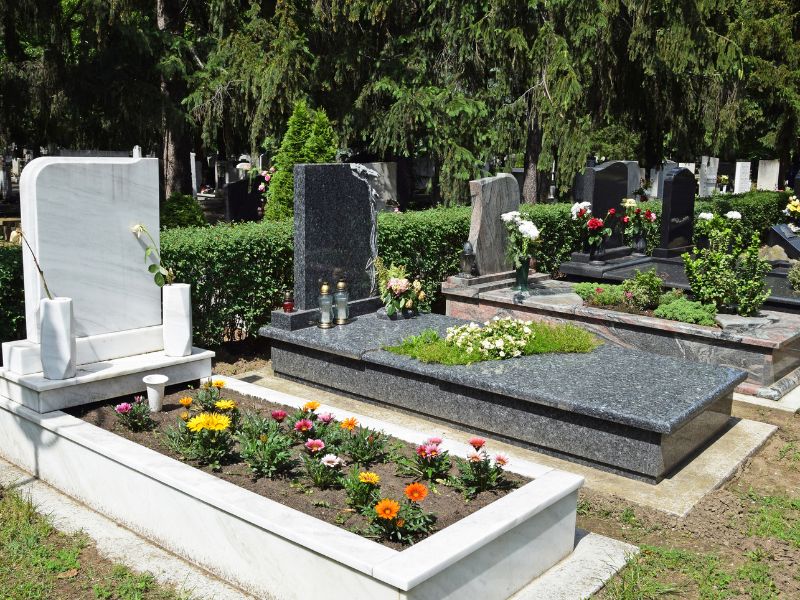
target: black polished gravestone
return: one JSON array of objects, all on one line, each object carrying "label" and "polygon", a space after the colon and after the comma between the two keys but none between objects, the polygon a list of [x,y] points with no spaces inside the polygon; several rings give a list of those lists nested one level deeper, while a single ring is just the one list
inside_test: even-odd
[{"label": "black polished gravestone", "polygon": [[673,167],[664,173],[663,203],[662,207],[660,244],[653,252],[653,257],[668,258],[679,256],[690,249],[692,244],[696,182],[694,175],[689,169],[678,167]]},{"label": "black polished gravestone", "polygon": [[[584,173],[583,182],[584,186],[583,199],[591,203],[591,210],[594,217],[605,219],[610,209],[616,209],[617,218],[621,217],[622,212],[621,201],[628,196],[628,188],[629,170],[627,164],[622,161],[609,161],[597,166],[587,168]],[[629,255],[632,249],[624,246],[621,229],[615,226],[615,233],[605,242],[606,258],[612,258]]]},{"label": "black polished gravestone", "polygon": [[778,224],[772,226],[768,232],[767,237],[767,246],[780,246],[786,253],[789,259],[795,260],[800,259],[800,237],[790,229],[789,225],[785,224]]},{"label": "black polished gravestone", "polygon": [[259,210],[262,203],[261,193],[257,189],[258,184],[255,179],[251,181],[249,177],[224,185],[225,220],[229,222],[235,222],[256,221],[260,219]]}]

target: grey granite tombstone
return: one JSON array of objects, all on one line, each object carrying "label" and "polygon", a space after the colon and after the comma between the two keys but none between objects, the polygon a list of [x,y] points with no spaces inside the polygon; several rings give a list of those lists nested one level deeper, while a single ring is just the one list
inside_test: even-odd
[{"label": "grey granite tombstone", "polygon": [[471,226],[468,238],[475,251],[477,268],[480,275],[487,275],[510,270],[511,266],[505,255],[507,236],[505,227],[500,217],[504,213],[518,210],[520,203],[520,189],[513,174],[504,173],[496,176],[470,181],[470,190],[472,206]]},{"label": "grey granite tombstone", "polygon": [[511,173],[516,180],[519,189],[521,194],[524,184],[525,174],[525,169],[523,168],[515,167],[511,169]]},{"label": "grey granite tombstone", "polygon": [[653,255],[660,258],[667,258],[677,256],[691,249],[693,230],[694,210],[696,183],[694,175],[688,168],[673,167],[664,173],[664,193],[661,218],[661,239],[659,247],[654,250]]},{"label": "grey granite tombstone", "polygon": [[374,261],[377,256],[377,201],[370,177],[377,178],[377,173],[358,164],[305,164],[294,166],[294,284],[295,306],[299,311],[317,308],[320,282],[326,280],[332,283],[344,276],[348,283],[351,301],[370,297],[376,294]]}]

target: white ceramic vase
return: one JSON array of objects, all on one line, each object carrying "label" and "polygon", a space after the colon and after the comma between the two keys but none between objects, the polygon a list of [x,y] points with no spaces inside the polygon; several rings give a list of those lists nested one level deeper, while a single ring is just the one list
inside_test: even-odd
[{"label": "white ceramic vase", "polygon": [[165,355],[175,357],[191,355],[192,350],[192,325],[191,288],[190,284],[172,284],[163,286],[163,338]]},{"label": "white ceramic vase", "polygon": [[76,375],[76,342],[74,326],[72,298],[58,297],[53,299],[43,298],[40,302],[40,319],[41,323],[40,340],[40,353],[43,370],[43,375],[46,379],[57,380],[69,379]]},{"label": "white ceramic vase", "polygon": [[151,412],[159,412],[162,410],[165,385],[168,381],[168,377],[160,374],[152,374],[144,377],[143,381],[146,387],[149,408]]}]

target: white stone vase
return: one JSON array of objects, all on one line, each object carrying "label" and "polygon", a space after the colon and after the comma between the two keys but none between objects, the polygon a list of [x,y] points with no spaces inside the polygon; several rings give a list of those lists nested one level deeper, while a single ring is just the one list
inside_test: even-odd
[{"label": "white stone vase", "polygon": [[167,376],[159,374],[152,374],[144,377],[143,381],[146,387],[149,408],[151,413],[162,411],[165,385],[169,380]]},{"label": "white stone vase", "polygon": [[52,299],[44,298],[40,300],[40,353],[43,370],[43,375],[46,379],[57,380],[69,379],[76,375],[76,341],[75,337],[72,298],[58,297]]},{"label": "white stone vase", "polygon": [[164,352],[166,356],[180,357],[190,355],[192,351],[192,325],[191,288],[190,284],[173,284],[163,286],[163,315],[162,320],[163,330]]}]

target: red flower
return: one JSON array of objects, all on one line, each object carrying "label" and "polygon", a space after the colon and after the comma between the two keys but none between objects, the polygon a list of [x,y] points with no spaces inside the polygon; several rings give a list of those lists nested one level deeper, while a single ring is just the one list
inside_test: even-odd
[{"label": "red flower", "polygon": [[595,288],[595,293],[599,293],[597,294],[603,293],[603,288],[599,287]]},{"label": "red flower", "polygon": [[586,209],[581,208],[578,212],[577,215],[579,218],[583,217],[586,213],[587,212]]},{"label": "red flower", "polygon": [[587,224],[588,230],[595,231],[602,228],[604,224],[603,220],[595,217],[588,220]]},{"label": "red flower", "polygon": [[622,218],[622,222],[625,224],[628,224],[630,220],[631,219],[627,216],[625,216]]},{"label": "red flower", "polygon": [[481,449],[485,444],[486,443],[484,439],[479,437],[471,437],[468,442],[476,451]]},{"label": "red flower", "polygon": [[648,209],[645,213],[645,218],[650,219],[651,219],[652,212]]},{"label": "red flower", "polygon": [[611,208],[610,210],[609,208],[608,214],[609,216],[613,216],[616,214],[616,210],[615,208]]},{"label": "red flower", "polygon": [[640,208],[636,208],[635,210],[635,214],[637,214],[637,215],[641,213],[641,209]]}]

